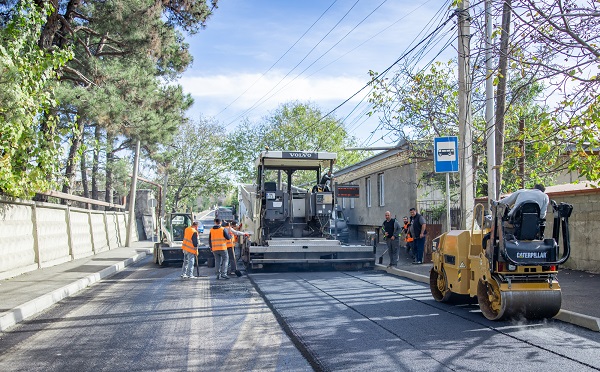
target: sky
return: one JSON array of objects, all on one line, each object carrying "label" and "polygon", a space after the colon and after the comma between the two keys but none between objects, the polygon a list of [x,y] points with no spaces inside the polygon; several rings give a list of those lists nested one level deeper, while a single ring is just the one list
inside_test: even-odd
[{"label": "sky", "polygon": [[[355,136],[361,146],[383,146],[393,144],[387,131],[381,129],[377,117],[368,118],[364,114],[371,109],[364,98],[368,93],[368,88],[350,98],[370,81],[369,70],[381,72],[391,66],[449,16],[449,1],[436,0],[220,0],[205,29],[194,35],[185,37],[195,61],[179,80],[185,92],[191,94],[195,102],[188,115],[192,119],[205,118],[214,119],[231,131],[245,118],[255,123],[268,116],[282,104],[293,101],[314,104],[325,115],[347,100],[351,99],[331,114],[343,121],[349,134]],[[456,55],[456,43],[441,52],[444,41],[454,38],[453,21],[446,26],[447,34],[442,34],[430,48],[412,61],[417,65],[424,66],[433,59],[446,61]]]}]

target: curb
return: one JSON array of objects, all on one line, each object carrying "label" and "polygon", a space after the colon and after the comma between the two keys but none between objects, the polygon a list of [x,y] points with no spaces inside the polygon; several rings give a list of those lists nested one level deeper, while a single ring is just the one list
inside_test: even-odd
[{"label": "curb", "polygon": [[563,310],[561,309],[557,315],[553,318],[555,319],[589,329],[596,332],[600,332],[600,318],[598,318],[582,314],[577,313],[567,310]]},{"label": "curb", "polygon": [[[598,318],[566,310],[561,309],[557,315],[552,318],[554,319],[589,329],[596,332],[600,332],[600,318]],[[389,274],[395,275],[408,278],[418,282],[429,284],[429,277],[427,276],[396,268],[389,268],[384,265],[375,264],[375,270],[385,271]]]},{"label": "curb", "polygon": [[46,309],[65,298],[71,296],[93,284],[122,270],[126,267],[138,261],[146,256],[148,252],[143,252],[105,268],[98,272],[87,276],[72,283],[46,294],[36,298],[12,309],[0,318],[0,332],[4,332],[9,328]]}]

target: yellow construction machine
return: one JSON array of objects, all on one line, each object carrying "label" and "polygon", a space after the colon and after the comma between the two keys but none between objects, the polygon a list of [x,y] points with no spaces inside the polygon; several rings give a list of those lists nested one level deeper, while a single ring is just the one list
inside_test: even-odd
[{"label": "yellow construction machine", "polygon": [[[433,297],[440,302],[449,302],[454,297],[466,296],[475,297],[484,316],[491,321],[512,318],[540,319],[554,317],[561,308],[561,290],[557,279],[558,265],[562,264],[569,258],[570,249],[568,220],[572,211],[572,204],[551,202],[554,217],[552,237],[544,239],[545,219],[540,219],[540,206],[534,202],[521,203],[510,216],[508,206],[493,201],[491,209],[493,215],[484,217],[484,207],[480,204],[476,205],[474,219],[478,219],[481,227],[475,229],[474,222],[470,230],[453,230],[440,236],[434,240],[433,255],[433,266],[430,272],[430,287]],[[558,243],[562,231],[562,253]],[[478,211],[481,218],[476,218]]]}]

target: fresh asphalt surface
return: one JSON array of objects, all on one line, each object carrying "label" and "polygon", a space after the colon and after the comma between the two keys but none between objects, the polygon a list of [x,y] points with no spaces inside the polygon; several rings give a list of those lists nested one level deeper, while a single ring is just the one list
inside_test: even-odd
[{"label": "fresh asphalt surface", "polygon": [[558,321],[488,322],[479,311],[477,305],[464,304],[460,306],[438,303],[432,298],[427,285],[376,271],[357,272],[314,272],[254,273],[251,277],[294,339],[302,343],[302,349],[321,370],[350,371],[378,371],[395,370],[418,371],[574,371],[600,370],[600,334]]}]

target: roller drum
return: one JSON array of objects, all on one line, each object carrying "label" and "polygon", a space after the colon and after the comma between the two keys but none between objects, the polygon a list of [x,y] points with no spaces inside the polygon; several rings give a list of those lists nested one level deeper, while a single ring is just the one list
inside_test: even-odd
[{"label": "roller drum", "polygon": [[559,311],[561,307],[561,290],[522,290],[500,291],[497,282],[486,282],[480,281],[478,287],[478,300],[480,308],[484,316],[490,320],[496,320],[516,318],[537,319],[550,318],[556,315]]}]

